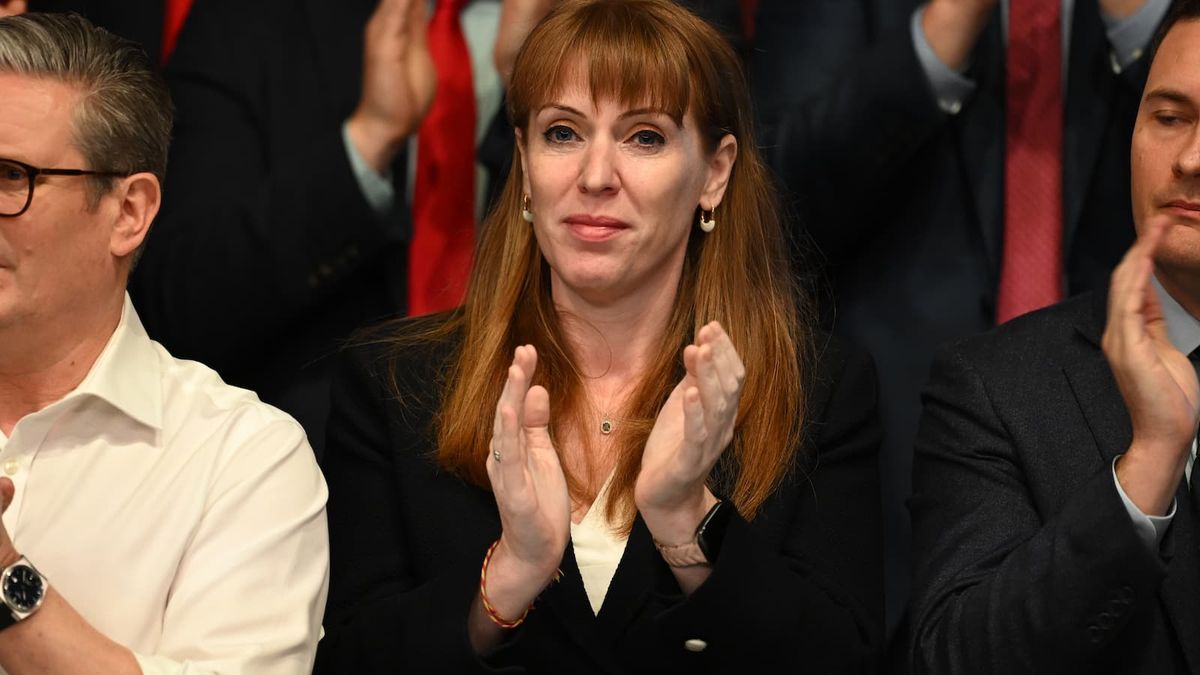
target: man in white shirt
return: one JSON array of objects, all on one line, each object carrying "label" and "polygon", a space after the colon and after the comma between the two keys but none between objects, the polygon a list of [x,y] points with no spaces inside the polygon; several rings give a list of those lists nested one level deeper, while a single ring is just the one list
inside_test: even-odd
[{"label": "man in white shirt", "polygon": [[3,509],[0,544],[0,671],[10,675],[100,673],[309,673],[318,637],[329,575],[324,484],[300,425],[250,392],[230,387],[204,365],[175,359],[148,338],[125,292],[127,277],[159,206],[171,125],[171,101],[150,60],[139,49],[75,16],[33,14],[0,19],[0,493]]}]

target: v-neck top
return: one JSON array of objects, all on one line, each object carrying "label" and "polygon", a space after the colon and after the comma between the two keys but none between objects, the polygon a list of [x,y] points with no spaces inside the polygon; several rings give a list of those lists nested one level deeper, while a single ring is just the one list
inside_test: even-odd
[{"label": "v-neck top", "polygon": [[620,533],[619,528],[605,518],[608,493],[612,478],[611,473],[581,522],[571,524],[571,537],[577,564],[593,613],[598,614],[625,549],[628,537]]}]

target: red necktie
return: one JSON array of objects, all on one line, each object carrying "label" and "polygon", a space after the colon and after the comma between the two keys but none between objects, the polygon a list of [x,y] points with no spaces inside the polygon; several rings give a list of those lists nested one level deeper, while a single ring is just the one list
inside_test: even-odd
[{"label": "red necktie", "polygon": [[1006,68],[1006,102],[1005,213],[1003,258],[997,306],[997,323],[1056,302],[1062,298],[1063,250],[1062,141],[1063,100],[1062,95],[1061,6],[1059,0],[1010,0]]},{"label": "red necktie", "polygon": [[409,314],[420,315],[453,308],[462,301],[471,264],[475,225],[475,99],[470,58],[459,20],[459,13],[469,0],[439,0],[428,28],[428,45],[437,73],[437,90],[431,109],[420,126],[413,210],[413,229],[409,251]]},{"label": "red necktie", "polygon": [[161,52],[160,57],[164,64],[174,48],[177,37],[192,4],[192,0],[165,0],[164,7],[164,20]]}]

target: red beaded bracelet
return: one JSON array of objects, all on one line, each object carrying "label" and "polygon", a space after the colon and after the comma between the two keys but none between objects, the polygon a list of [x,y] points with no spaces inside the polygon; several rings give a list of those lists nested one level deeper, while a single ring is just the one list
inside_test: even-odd
[{"label": "red beaded bracelet", "polygon": [[[480,580],[480,597],[485,613],[494,624],[503,629],[511,629],[521,625],[534,605],[527,607],[520,617],[512,621],[507,620],[501,617],[489,600],[485,591],[488,566],[493,554],[501,540],[497,539],[486,552],[481,569]],[[551,583],[557,582],[561,579],[562,573],[560,568],[554,575]]]},{"label": "red beaded bracelet", "polygon": [[527,607],[520,617],[512,621],[507,620],[500,616],[489,600],[485,590],[488,567],[493,554],[499,543],[499,538],[488,549],[481,568],[479,593],[484,610],[488,617],[494,624],[503,629],[511,629],[521,625],[529,613],[530,607]]}]

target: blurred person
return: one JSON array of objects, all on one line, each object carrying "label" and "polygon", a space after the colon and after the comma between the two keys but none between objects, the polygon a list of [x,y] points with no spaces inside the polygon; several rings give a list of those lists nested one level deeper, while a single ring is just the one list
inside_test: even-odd
[{"label": "blurred person", "polygon": [[[345,3],[209,0],[194,4],[166,70],[178,113],[163,215],[133,278],[132,294],[150,333],[178,354],[211,364],[229,381],[256,390],[267,401],[297,416],[320,454],[328,408],[330,356],[353,329],[365,323],[426,308],[411,306],[413,258],[426,265],[423,280],[434,286],[463,272],[462,240],[469,255],[477,208],[486,201],[489,134],[502,102],[502,83],[492,59],[524,36],[518,29],[497,36],[497,26],[526,23],[548,10],[548,0],[512,1],[351,0]],[[450,115],[451,125],[471,106],[465,134],[450,130],[468,156],[480,147],[481,167],[469,156],[465,175],[458,162],[451,187],[425,184],[419,174],[418,138],[430,114]],[[416,196],[438,197],[432,216],[449,201],[459,219],[447,243],[458,272],[436,268],[438,258],[414,249]],[[441,28],[459,31],[470,63],[439,79],[430,41],[438,12],[447,12]],[[467,96],[466,105],[438,105],[434,94],[440,88]],[[502,162],[507,163],[508,147],[501,143]]]},{"label": "blurred person", "polygon": [[563,3],[535,28],[515,60],[507,105],[518,143],[510,177],[484,227],[465,303],[456,312],[388,323],[365,333],[341,358],[323,467],[330,482],[333,579],[317,673],[448,672],[779,672],[801,664],[815,672],[873,672],[883,639],[874,378],[868,358],[815,330],[807,303],[791,277],[773,190],[755,146],[747,87],[736,54],[714,29],[672,2],[660,0]]},{"label": "blurred person", "polygon": [[0,19],[0,469],[0,671],[11,675],[48,674],[308,673],[312,666],[328,581],[328,544],[324,508],[327,490],[303,431],[294,420],[246,391],[228,386],[203,364],[178,360],[148,338],[125,290],[130,269],[159,207],[173,113],[167,89],[144,51],[75,15],[30,14]]},{"label": "blurred person", "polygon": [[1164,23],[1165,36],[1153,57],[1131,140],[1132,208],[1139,238],[1113,273],[1109,292],[1093,292],[1010,322],[988,334],[954,343],[939,354],[927,389],[915,460],[913,508],[915,558],[913,667],[919,673],[1088,672],[1092,673],[1200,673],[1200,643],[1191,637],[1200,627],[1200,557],[1194,460],[1200,393],[1195,367],[1200,341],[1200,34],[1200,1],[1180,1]]},{"label": "blurred person", "polygon": [[830,318],[834,332],[868,348],[879,364],[884,443],[881,449],[885,522],[889,628],[900,622],[911,582],[910,524],[905,502],[911,492],[912,443],[920,413],[919,392],[928,375],[936,344],[988,329],[1014,315],[1088,290],[1101,289],[1134,236],[1129,205],[1129,139],[1148,65],[1144,54],[1169,0],[970,0],[814,2],[762,1],[758,22],[753,78],[762,106],[771,163],[797,198],[800,227],[825,254],[833,297]]}]

